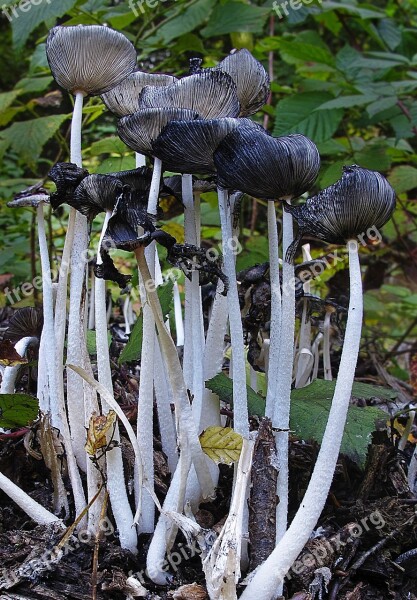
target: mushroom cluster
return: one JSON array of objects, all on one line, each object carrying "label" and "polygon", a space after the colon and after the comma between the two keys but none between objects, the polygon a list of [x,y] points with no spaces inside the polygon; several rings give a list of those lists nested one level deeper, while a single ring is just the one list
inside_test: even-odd
[{"label": "mushroom cluster", "polygon": [[[210,598],[225,598],[238,582],[247,514],[245,499],[249,484],[253,440],[249,431],[246,365],[267,375],[266,413],[276,430],[278,480],[277,547],[250,581],[241,598],[269,600],[282,592],[283,578],[312,532],[325,502],[336,465],[354,377],[362,324],[362,291],[357,236],[372,227],[382,228],[395,209],[395,194],[383,175],[354,165],[345,167],[341,180],[305,200],[303,196],[314,187],[320,168],[320,155],[314,141],[298,133],[275,138],[251,117],[265,104],[269,91],[269,78],[262,64],[246,49],[233,52],[213,68],[203,68],[201,59],[191,59],[189,74],[183,77],[137,71],[135,49],[127,38],[106,26],[57,26],[50,32],[45,50],[55,81],[75,97],[69,162],[56,163],[49,174],[57,189],[36,203],[41,224],[42,268],[49,268],[41,208],[48,200],[54,210],[65,204],[71,209],[55,299],[50,279],[44,278],[44,325],[54,358],[45,368],[49,399],[42,406],[62,432],[77,513],[81,513],[86,503],[80,472],[87,472],[88,502],[95,498],[100,484],[106,483],[122,547],[137,552],[137,533],[153,533],[147,557],[149,577],[157,584],[166,584],[169,576],[163,568],[165,554],[171,549],[185,506],[195,510],[203,499],[215,496],[219,468],[204,455],[197,435],[211,425],[221,425],[220,401],[204,384],[222,370],[229,327],[231,354],[229,375],[233,382],[233,427],[243,440],[241,458],[237,467],[230,513],[219,536],[204,560]],[[309,252],[295,269],[293,264],[301,240],[306,234],[333,244],[346,244],[350,262],[350,297],[344,344],[333,401],[320,453],[302,505],[287,530],[289,413],[291,384],[304,385],[311,380],[314,360],[294,359],[296,300],[303,304],[299,340],[307,340],[311,357],[308,302],[321,302],[308,293],[308,281],[324,268],[322,259],[311,260]],[[133,252],[138,268],[143,313],[136,446],[139,458],[135,476],[136,515],[132,511],[127,493],[117,424],[98,473],[85,453],[85,427],[96,413],[106,415],[111,408],[113,387],[107,332],[106,281],[115,281],[124,292],[131,280],[131,273],[120,273],[112,259],[113,248]],[[104,174],[91,173],[83,167],[81,152],[83,99],[98,95],[116,118],[119,138],[136,154],[136,169]],[[269,262],[235,273],[238,235],[234,211],[243,194],[267,201]],[[167,250],[167,261],[185,272],[184,333],[182,362],[156,290],[161,280],[157,243]],[[81,260],[89,245],[90,224],[101,213],[105,214],[94,266],[94,313],[98,374],[98,383],[92,379],[92,367],[86,349],[86,262]],[[223,253],[212,257],[201,244],[200,194],[217,186]],[[154,492],[153,429],[155,395],[163,449],[166,453],[173,477],[155,528],[155,506],[161,508]],[[184,209],[184,243],[180,243],[157,223],[163,215],[160,199],[167,195],[175,196]],[[328,358],[331,317],[340,307],[322,301],[325,372],[332,377]],[[215,290],[207,321],[203,318],[202,285]],[[100,509],[92,503],[87,525],[97,529]],[[66,400],[63,374],[65,338],[67,343],[67,363],[75,367],[68,372]],[[276,206],[283,206],[281,261]],[[177,345],[182,324],[182,310],[176,294]],[[164,171],[179,174],[164,179]],[[67,299],[70,295],[67,334]],[[299,228],[294,240],[293,223]]]}]

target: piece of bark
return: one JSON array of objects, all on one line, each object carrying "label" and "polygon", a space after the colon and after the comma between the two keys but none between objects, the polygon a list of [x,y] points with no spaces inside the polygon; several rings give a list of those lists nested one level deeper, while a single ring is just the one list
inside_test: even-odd
[{"label": "piece of bark", "polygon": [[249,503],[249,523],[250,557],[249,569],[251,571],[264,562],[274,549],[276,532],[276,507],[277,503],[276,488],[277,483],[276,454],[275,442],[270,419],[264,417],[260,423],[254,450],[252,472],[252,482]]}]

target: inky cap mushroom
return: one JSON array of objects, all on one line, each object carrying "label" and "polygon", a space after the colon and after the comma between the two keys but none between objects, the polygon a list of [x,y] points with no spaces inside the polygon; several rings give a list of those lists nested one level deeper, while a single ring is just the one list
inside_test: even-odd
[{"label": "inky cap mushroom", "polygon": [[287,251],[287,260],[292,261],[303,235],[308,233],[329,243],[342,244],[373,227],[378,229],[384,225],[390,218],[395,208],[396,200],[395,192],[386,179],[379,173],[353,165],[344,168],[343,175],[338,181],[307,200],[303,205],[295,206],[284,205],[285,209],[292,214],[298,225],[298,235]]},{"label": "inky cap mushroom", "polygon": [[54,165],[47,175],[52,179],[56,186],[56,192],[52,193],[50,197],[50,202],[53,209],[55,210],[64,203],[68,203],[72,198],[76,188],[89,173],[86,169],[80,168],[75,164],[62,162]]},{"label": "inky cap mushroom", "polygon": [[96,95],[103,94],[117,85],[127,77],[136,67],[136,52],[130,41],[122,34],[106,26],[94,25],[79,25],[75,26],[56,26],[49,33],[46,44],[47,58],[54,78],[61,87],[72,93],[82,92],[86,95]]}]

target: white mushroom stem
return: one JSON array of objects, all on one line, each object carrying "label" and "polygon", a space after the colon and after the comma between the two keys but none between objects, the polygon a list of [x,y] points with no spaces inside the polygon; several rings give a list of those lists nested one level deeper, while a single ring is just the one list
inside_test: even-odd
[{"label": "white mushroom stem", "polygon": [[[410,410],[406,424],[400,440],[398,444],[398,448],[401,452],[405,449],[408,439],[410,433],[413,425],[416,413],[416,410]],[[409,408],[415,408],[413,407],[409,406],[411,407]]]},{"label": "white mushroom stem", "polygon": [[408,470],[408,482],[411,492],[417,497],[417,446],[416,446],[409,465]]},{"label": "white mushroom stem", "polygon": [[[275,435],[276,443],[278,466],[277,491],[278,501],[276,517],[276,539],[277,543],[286,531],[287,525],[288,503],[288,452],[291,384],[293,371],[294,353],[295,305],[295,289],[294,266],[284,260],[283,267],[282,290],[282,322],[281,339],[278,366],[278,376],[273,421],[273,426],[277,431]],[[291,214],[283,210],[283,256],[285,257],[288,248],[293,240],[293,219]]]},{"label": "white mushroom stem", "polygon": [[[303,307],[300,327],[296,374],[295,387],[298,388],[302,387],[307,384],[314,362],[314,358],[311,349],[311,323],[308,308],[308,299],[304,298],[303,303]],[[303,262],[306,262],[312,260],[309,243],[302,246]],[[311,283],[308,279],[303,285],[303,290],[305,294],[311,294]]]},{"label": "white mushroom stem", "polygon": [[282,305],[280,275],[279,252],[279,245],[276,212],[274,201],[270,200],[268,203],[267,218],[268,222],[268,232],[271,298],[270,344],[269,349],[269,361],[267,373],[268,382],[265,412],[265,416],[272,419],[276,402],[276,394],[278,389],[280,344],[282,321]]},{"label": "white mushroom stem", "polygon": [[271,600],[276,597],[277,591],[282,585],[285,576],[308,540],[323,510],[334,475],[347,415],[360,344],[363,312],[363,302],[361,274],[358,252],[358,243],[351,239],[348,243],[350,279],[350,297],[345,337],[335,390],[326,428],[317,460],[304,498],[290,526],[269,557],[261,566],[242,595],[240,600]]},{"label": "white mushroom stem", "polygon": [[[15,386],[17,375],[19,371],[21,365],[17,365],[15,366],[10,366],[5,368],[0,389],[0,394],[13,394],[15,391]],[[21,357],[25,357],[28,348],[30,344],[38,341],[37,338],[28,336],[23,338],[16,343],[14,347],[16,351]]]},{"label": "white mushroom stem", "polygon": [[[116,447],[106,453],[107,487],[114,517],[119,534],[121,547],[127,549],[133,553],[137,553],[137,538],[135,529],[132,525],[134,520],[127,495],[121,450],[120,446]],[[96,335],[98,378],[99,383],[113,396],[113,391],[108,342],[106,303],[106,284],[104,279],[96,278],[95,287],[95,313]],[[97,256],[97,264],[102,264],[100,250],[103,238],[111,215],[110,210],[106,214],[99,242]],[[106,415],[112,407],[101,397],[102,411]],[[113,435],[113,441],[120,443],[120,435],[117,423]]]},{"label": "white mushroom stem", "polygon": [[[186,323],[185,332],[184,361],[184,374],[186,382],[193,396],[193,414],[197,427],[200,423],[203,407],[203,392],[204,388],[203,361],[204,342],[203,335],[203,320],[201,298],[201,290],[199,284],[199,275],[197,270],[193,269],[191,273],[191,282],[187,280],[185,288],[185,319]],[[194,205],[192,175],[186,174],[182,176],[182,197],[184,205],[184,226],[186,243],[198,246],[200,241],[200,233],[196,226],[200,220],[200,208],[199,201]]]},{"label": "white mushroom stem", "polygon": [[221,223],[224,270],[229,282],[229,288],[227,296],[231,342],[233,350],[233,368],[232,372],[233,390],[234,430],[245,438],[249,438],[249,429],[247,399],[245,354],[242,323],[237,285],[235,261],[232,239],[232,232],[231,213],[229,204],[228,191],[218,188],[218,194],[220,219]]},{"label": "white mushroom stem", "polygon": [[[0,472],[0,490],[4,492],[7,495],[34,521],[40,525],[46,525],[61,521],[58,517],[46,509],[40,504],[34,500],[25,492],[4,475]],[[62,526],[64,528],[63,523]]]},{"label": "white mushroom stem", "polygon": [[179,282],[175,281],[173,287],[174,309],[175,322],[176,336],[176,345],[179,347],[184,346],[184,325],[182,311],[181,300],[179,290],[178,283]]},{"label": "white mushroom stem", "polygon": [[324,379],[331,381],[333,380],[331,362],[330,351],[330,340],[331,318],[331,311],[326,311],[324,319],[323,332],[323,357],[324,375]]},{"label": "white mushroom stem", "polygon": [[159,195],[160,183],[162,171],[162,164],[161,160],[155,157],[154,162],[151,184],[148,201],[147,211],[151,216],[156,216],[157,212]]}]

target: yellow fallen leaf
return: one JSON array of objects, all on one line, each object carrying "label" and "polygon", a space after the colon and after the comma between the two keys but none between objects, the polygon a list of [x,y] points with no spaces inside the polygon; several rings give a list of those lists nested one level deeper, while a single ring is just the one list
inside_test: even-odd
[{"label": "yellow fallen leaf", "polygon": [[230,465],[239,460],[242,447],[242,436],[229,427],[212,426],[208,428],[200,434],[199,439],[204,453],[217,464],[221,463]]}]

